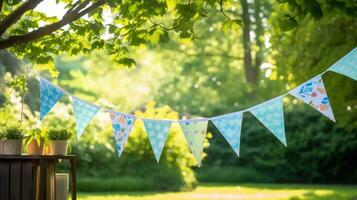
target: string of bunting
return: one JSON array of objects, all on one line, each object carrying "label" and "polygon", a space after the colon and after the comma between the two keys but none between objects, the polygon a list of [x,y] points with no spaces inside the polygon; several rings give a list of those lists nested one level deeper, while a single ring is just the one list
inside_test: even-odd
[{"label": "string of bunting", "polygon": [[38,75],[40,86],[40,120],[43,120],[57,102],[66,94],[71,97],[76,123],[76,129],[78,137],[82,134],[86,127],[93,118],[101,109],[109,113],[112,122],[118,155],[120,158],[126,142],[136,120],[142,120],[156,159],[158,163],[165,144],[172,123],[178,123],[181,128],[190,149],[198,164],[201,165],[202,153],[208,122],[211,121],[227,141],[237,155],[239,156],[240,148],[241,127],[244,112],[249,112],[255,116],[281,143],[287,146],[285,132],[285,128],[283,106],[283,96],[290,95],[308,104],[331,120],[335,122],[333,111],[321,76],[328,71],[332,71],[349,77],[357,81],[357,48],[355,48],[322,73],[303,83],[297,87],[280,96],[243,110],[222,115],[209,118],[187,119],[178,120],[162,119],[149,119],[140,117],[130,114],[102,108],[98,106],[75,97],[65,90],[53,84],[42,76]]}]

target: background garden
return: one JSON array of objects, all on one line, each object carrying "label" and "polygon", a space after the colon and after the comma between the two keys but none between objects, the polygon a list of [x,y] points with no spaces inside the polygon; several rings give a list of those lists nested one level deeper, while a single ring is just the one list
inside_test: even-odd
[{"label": "background garden", "polygon": [[[183,116],[194,117],[208,117],[244,109],[279,95],[322,72],[347,53],[357,46],[357,3],[349,0],[287,1],[264,0],[246,1],[206,1],[182,2],[168,1],[152,1],[149,6],[159,5],[178,12],[189,21],[182,30],[167,30],[157,23],[169,24],[170,18],[163,17],[155,21],[148,15],[160,11],[148,9],[146,14],[159,31],[131,33],[124,50],[114,45],[110,47],[90,37],[108,26],[90,26],[91,17],[71,23],[74,31],[68,36],[59,34],[9,48],[9,52],[2,50],[0,56],[1,95],[0,122],[18,121],[21,108],[21,93],[8,83],[26,72],[26,66],[32,66],[43,75],[71,93],[88,101],[106,107],[140,116],[177,119]],[[82,136],[71,141],[71,153],[79,156],[78,170],[79,174],[78,190],[84,193],[82,199],[99,199],[86,193],[101,192],[158,191],[193,191],[201,182],[207,185],[197,187],[202,193],[213,185],[207,183],[224,183],[228,186],[216,185],[222,192],[234,190],[233,184],[241,184],[249,190],[255,188],[257,194],[265,186],[242,183],[268,183],[265,189],[298,189],[299,186],[270,185],[271,183],[338,184],[357,184],[357,83],[349,78],[329,71],[323,78],[337,122],[333,123],[309,106],[291,97],[284,97],[285,122],[288,147],[286,148],[262,125],[249,113],[244,113],[240,157],[236,155],[223,137],[211,123],[209,125],[202,166],[197,167],[178,125],[171,129],[159,165],[156,161],[142,124],[137,122],[127,142],[122,157],[118,158],[114,143],[112,127],[108,113],[100,112],[89,125]],[[57,104],[41,124],[43,128],[58,127],[74,130],[75,122],[70,101],[65,97]],[[28,78],[24,112],[25,116],[24,125],[39,128],[39,84],[31,72]],[[353,186],[338,186],[333,193],[317,193],[300,199],[316,199],[325,195],[327,199],[352,199],[357,197]],[[122,4],[123,15],[134,10],[144,10],[145,3],[139,1],[130,5]],[[36,26],[25,20],[14,28],[10,33],[20,33]],[[33,15],[33,23],[40,23],[41,15]],[[315,186],[306,185],[305,189],[309,195]],[[197,18],[191,13],[200,13],[204,7],[204,15]],[[115,33],[116,27],[109,26],[109,32]],[[322,186],[316,186],[317,190],[330,190]],[[95,21],[97,17],[95,11],[91,16]],[[118,51],[125,56],[118,59]],[[22,59],[27,65],[18,61],[16,57]],[[138,196],[152,193],[137,193]]]}]

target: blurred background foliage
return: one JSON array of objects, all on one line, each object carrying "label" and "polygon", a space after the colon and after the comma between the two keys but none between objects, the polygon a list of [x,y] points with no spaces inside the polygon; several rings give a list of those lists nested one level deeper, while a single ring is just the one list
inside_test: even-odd
[{"label": "blurred background foliage", "polygon": [[[76,56],[54,55],[54,63],[60,75],[54,82],[78,97],[111,109],[155,118],[208,117],[244,109],[281,94],[325,70],[345,54],[357,46],[356,3],[348,0],[324,1],[284,1],[256,0],[225,3],[225,13],[232,19],[241,19],[242,26],[227,21],[225,16],[214,14],[217,10],[205,10],[211,14],[196,22],[193,28],[194,38],[183,38],[174,32],[167,32],[170,40],[153,44],[130,47],[130,57],[135,58],[136,68],[127,68],[113,61],[105,50],[97,50]],[[105,190],[181,190],[193,188],[198,181],[213,182],[283,182],[318,183],[356,183],[357,177],[356,163],[357,159],[357,84],[352,79],[329,71],[323,78],[337,121],[333,123],[307,105],[291,97],[284,98],[284,106],[288,149],[284,146],[249,113],[244,114],[241,145],[241,155],[239,159],[218,131],[210,123],[203,166],[197,169],[178,126],[173,127],[159,164],[155,160],[142,125],[138,122],[125,147],[123,156],[118,158],[114,146],[109,114],[100,112],[90,124],[82,137],[73,142],[72,152],[79,155],[80,190],[89,191],[95,188]],[[24,71],[23,65],[6,52],[1,52],[1,109],[0,120],[18,120],[20,96],[5,83]],[[41,125],[74,128],[74,119],[69,99],[63,98]],[[25,123],[30,126],[39,126],[38,118],[39,96],[37,80],[29,79],[29,91],[26,96]],[[42,75],[50,78],[50,73],[43,71]],[[97,179],[102,180],[101,185],[97,184]]]}]

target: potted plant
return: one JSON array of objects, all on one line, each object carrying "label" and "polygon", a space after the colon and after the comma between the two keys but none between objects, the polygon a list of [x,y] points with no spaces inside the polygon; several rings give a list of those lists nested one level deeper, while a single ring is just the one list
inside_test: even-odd
[{"label": "potted plant", "polygon": [[53,155],[66,155],[67,153],[67,149],[68,141],[72,136],[72,132],[66,129],[50,129],[49,131],[48,129],[47,135],[49,140],[50,150],[50,154]]},{"label": "potted plant", "polygon": [[5,126],[3,129],[3,136],[5,139],[3,142],[3,154],[12,155],[20,155],[22,152],[22,144],[23,134],[23,130],[20,126],[16,126],[12,125],[13,126]]},{"label": "potted plant", "polygon": [[41,155],[43,152],[44,145],[45,141],[44,134],[45,136],[45,132],[40,129],[36,128],[37,129],[31,129],[26,131],[25,138],[25,145],[27,148],[27,153],[30,155]]}]

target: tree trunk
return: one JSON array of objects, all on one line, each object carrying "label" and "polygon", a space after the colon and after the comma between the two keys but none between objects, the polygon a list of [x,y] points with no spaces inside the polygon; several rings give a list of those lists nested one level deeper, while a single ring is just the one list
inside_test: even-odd
[{"label": "tree trunk", "polygon": [[251,26],[249,10],[249,5],[247,1],[248,0],[241,0],[242,11],[243,29],[243,38],[244,60],[244,64],[245,74],[247,82],[251,84],[255,90],[256,87],[257,89],[258,83],[258,78],[259,68],[258,71],[252,61],[251,46],[251,41],[250,36]]}]

